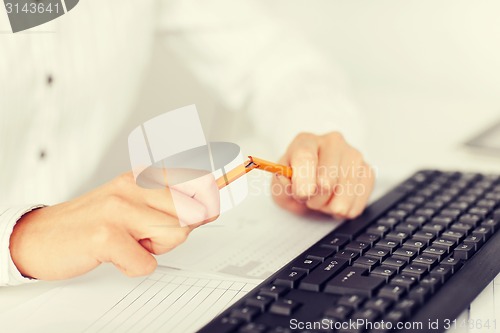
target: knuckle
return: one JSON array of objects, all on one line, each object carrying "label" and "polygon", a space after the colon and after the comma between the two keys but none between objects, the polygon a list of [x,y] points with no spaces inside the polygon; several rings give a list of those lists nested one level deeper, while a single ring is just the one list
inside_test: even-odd
[{"label": "knuckle", "polygon": [[316,158],[316,154],[312,151],[308,149],[304,148],[301,147],[296,149],[293,155],[294,155],[295,159],[303,160],[307,160]]},{"label": "knuckle", "polygon": [[328,142],[332,142],[336,143],[341,142],[345,142],[344,136],[339,132],[337,131],[327,133],[325,137]]},{"label": "knuckle", "polygon": [[120,188],[125,186],[129,184],[133,180],[133,176],[131,172],[125,172],[127,173],[123,173],[114,179],[113,184],[118,187]]},{"label": "knuckle", "polygon": [[114,214],[118,211],[120,211],[128,208],[129,207],[129,203],[123,198],[118,195],[113,194],[108,196],[107,196],[103,204],[103,206],[107,215],[109,216],[109,214]]},{"label": "knuckle", "polygon": [[299,141],[308,140],[315,137],[315,135],[309,132],[301,132],[297,134],[294,141]]}]

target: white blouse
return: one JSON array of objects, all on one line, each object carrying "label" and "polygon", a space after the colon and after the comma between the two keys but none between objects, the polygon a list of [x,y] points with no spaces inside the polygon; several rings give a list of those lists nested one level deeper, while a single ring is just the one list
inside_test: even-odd
[{"label": "white blouse", "polygon": [[334,130],[348,131],[351,138],[360,136],[357,111],[346,97],[344,79],[332,61],[325,58],[295,29],[273,17],[255,1],[208,0],[158,1],[84,0],[68,13],[51,22],[20,33],[11,34],[7,13],[0,9],[0,285],[11,285],[25,282],[10,259],[9,240],[13,227],[22,215],[34,207],[68,200],[71,193],[91,177],[106,149],[122,126],[132,110],[155,39],[162,39],[200,80],[211,88],[231,111],[248,113],[253,122],[254,136],[274,138],[281,150],[299,131],[324,132]]}]

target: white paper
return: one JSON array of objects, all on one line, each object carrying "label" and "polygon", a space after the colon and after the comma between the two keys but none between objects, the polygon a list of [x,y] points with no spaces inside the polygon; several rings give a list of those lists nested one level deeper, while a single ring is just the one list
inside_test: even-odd
[{"label": "white paper", "polygon": [[66,283],[14,309],[0,314],[1,331],[14,333],[43,332],[59,333],[76,332],[94,333],[123,332],[169,332],[176,333],[195,332],[221,312],[257,285],[261,281],[210,275],[159,267],[156,272],[147,278],[133,279],[125,278],[115,274],[92,274],[99,278],[73,280],[72,283]]}]

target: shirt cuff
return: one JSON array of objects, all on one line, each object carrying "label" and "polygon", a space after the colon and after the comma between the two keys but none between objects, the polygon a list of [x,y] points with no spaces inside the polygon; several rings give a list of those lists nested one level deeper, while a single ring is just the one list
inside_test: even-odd
[{"label": "shirt cuff", "polygon": [[44,207],[44,205],[26,205],[24,206],[20,206],[0,207],[0,286],[17,285],[35,281],[37,280],[25,277],[19,272],[12,259],[10,252],[10,237],[13,231],[15,224],[20,220],[22,216],[38,208]]}]

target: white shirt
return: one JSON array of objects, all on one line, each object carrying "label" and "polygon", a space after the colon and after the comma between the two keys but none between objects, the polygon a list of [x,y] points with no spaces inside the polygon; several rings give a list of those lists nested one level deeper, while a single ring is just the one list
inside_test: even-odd
[{"label": "white shirt", "polygon": [[12,285],[27,281],[18,272],[10,257],[9,240],[14,225],[25,212],[44,204],[52,204],[70,199],[70,194],[93,174],[104,152],[131,112],[155,38],[161,38],[199,79],[218,95],[228,109],[248,114],[253,121],[254,135],[260,138],[274,138],[280,150],[300,131],[325,132],[335,130],[348,131],[351,138],[359,137],[357,112],[346,97],[344,82],[340,73],[329,59],[325,59],[298,31],[272,17],[254,1],[211,0],[155,1],[126,2],[119,0],[84,0],[64,16],[24,33],[11,34],[6,12],[0,10],[0,272],[0,285]]}]

